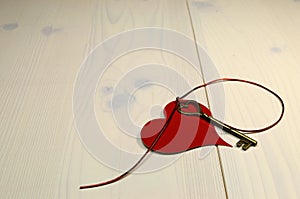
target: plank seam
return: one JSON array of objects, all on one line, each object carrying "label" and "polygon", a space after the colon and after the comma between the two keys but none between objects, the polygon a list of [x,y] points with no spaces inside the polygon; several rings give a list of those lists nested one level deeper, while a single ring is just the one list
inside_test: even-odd
[{"label": "plank seam", "polygon": [[[198,61],[200,68],[201,76],[203,83],[206,83],[204,75],[203,68],[201,62],[201,60],[198,47],[197,42],[195,31],[191,14],[190,7],[188,0],[186,0],[186,6],[187,8],[190,21],[190,25],[191,25],[193,37],[195,45],[197,56]],[[223,184],[225,192],[226,198],[227,199],[228,199],[228,192],[225,178],[223,165],[220,153],[219,147],[217,145],[217,152],[220,168],[222,176]],[[208,92],[206,87],[204,87],[206,99],[207,99],[208,107],[210,110],[210,105],[208,96]]]}]

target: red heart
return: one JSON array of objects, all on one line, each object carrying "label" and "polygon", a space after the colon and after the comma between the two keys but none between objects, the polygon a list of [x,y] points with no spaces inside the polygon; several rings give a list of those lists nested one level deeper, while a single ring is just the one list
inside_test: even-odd
[{"label": "red heart", "polygon": [[[168,125],[163,133],[157,142],[151,150],[160,153],[169,154],[178,153],[197,148],[203,146],[211,145],[215,145],[232,146],[225,142],[222,138],[218,136],[214,126],[210,124],[206,121],[202,119],[198,116],[190,116],[183,114],[182,115],[179,111],[175,111]],[[141,131],[141,138],[144,145],[148,148],[151,146],[160,131],[165,124],[171,114],[171,113],[176,105],[177,101],[171,101],[164,109],[164,114],[167,119],[156,119],[152,120],[145,124]],[[203,105],[198,103],[200,107],[203,112],[210,116],[212,115],[208,108]],[[195,112],[197,111],[195,106],[191,105],[184,109],[187,112]],[[180,102],[184,102],[187,100],[180,100]]]}]

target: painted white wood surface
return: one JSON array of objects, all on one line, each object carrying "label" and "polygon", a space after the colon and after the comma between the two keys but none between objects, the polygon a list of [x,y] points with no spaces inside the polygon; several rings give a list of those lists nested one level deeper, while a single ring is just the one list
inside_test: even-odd
[{"label": "painted white wood surface", "polygon": [[[275,198],[297,198],[300,194],[296,187],[299,183],[299,140],[297,119],[299,110],[297,87],[300,60],[297,54],[300,48],[299,38],[299,14],[300,4],[296,1],[225,1],[189,1],[187,6],[185,1],[61,1],[43,2],[32,0],[27,2],[5,1],[0,2],[0,125],[0,188],[1,198],[189,198]],[[195,150],[186,153],[177,161],[169,167],[148,174],[134,174],[119,183],[98,189],[79,191],[79,185],[110,179],[120,173],[101,164],[86,151],[79,139],[73,119],[72,102],[73,88],[77,73],[82,62],[96,45],[114,35],[126,30],[153,26],[171,29],[180,32],[193,39],[193,27],[199,44],[205,48],[217,67],[221,76],[231,76],[245,78],[261,82],[281,94],[286,103],[287,109],[283,122],[277,127],[263,134],[253,135],[259,142],[259,146],[246,152],[236,149],[219,147],[225,180],[222,179],[221,167],[216,147],[211,147],[212,151],[203,159],[199,159],[199,151]],[[267,95],[251,87],[229,84],[225,86],[226,96],[226,121],[242,127],[257,127],[275,119],[279,109],[278,103]],[[141,50],[122,57],[114,62],[105,73],[98,86],[99,90],[120,80],[125,73],[138,65],[152,63],[166,65],[183,74],[193,86],[200,84],[203,80],[193,72],[189,63],[172,54],[158,50]],[[158,115],[158,105],[151,109],[154,104],[163,106],[176,96],[162,87],[153,85],[146,90],[138,89],[137,96],[152,95],[142,103],[138,102],[131,113],[133,121],[142,126],[145,121]],[[139,152],[144,151],[134,140],[126,138],[115,126],[111,113],[100,103],[101,99],[109,100],[110,96],[103,98],[101,94],[95,96],[97,117],[105,116],[109,126],[114,130],[106,134],[115,143],[130,151]],[[206,104],[204,92],[199,92],[199,100]],[[233,144],[236,140],[229,136],[223,136]],[[180,88],[180,81],[173,82]],[[189,16],[190,10],[192,18],[192,25]],[[142,98],[136,98],[141,102]]]},{"label": "painted white wood surface", "polygon": [[[299,103],[300,95],[298,91],[300,72],[300,59],[299,55],[300,45],[300,5],[298,1],[220,1],[189,1],[194,26],[198,42],[204,45],[208,53],[214,61],[221,76],[226,77],[237,77],[259,82],[276,91],[285,100],[286,112],[282,122],[274,128],[264,133],[251,135],[259,141],[259,145],[254,149],[245,152],[223,148],[220,148],[226,186],[229,198],[299,198],[300,161],[299,146],[300,134],[299,115],[300,110]],[[252,87],[230,83],[225,85],[226,99],[226,110],[225,121],[240,127],[250,128],[263,126],[275,120],[279,113],[280,109],[279,103],[271,97]]]},{"label": "painted white wood surface", "polygon": [[[1,85],[1,141],[1,180],[0,184],[1,198],[148,198],[164,198],[168,197],[177,198],[225,198],[225,191],[216,148],[212,147],[211,153],[203,159],[198,158],[199,152],[195,150],[185,154],[182,158],[167,168],[147,174],[132,175],[119,183],[98,189],[79,191],[79,185],[110,179],[121,173],[101,164],[88,153],[81,143],[73,121],[72,100],[74,83],[81,64],[94,47],[101,42],[115,34],[135,28],[152,27],[159,27],[175,30],[193,38],[188,10],[184,1],[62,1],[44,2],[32,0],[24,2],[1,1],[0,18],[1,29],[0,34],[1,52],[0,57]],[[127,71],[140,64],[155,63],[164,64],[181,73],[193,86],[202,83],[201,76],[194,73],[189,64],[177,56],[158,50],[142,50],[122,57],[115,62],[111,66],[105,73],[99,84],[99,90],[111,82],[118,82]],[[158,86],[148,87],[147,93],[141,90],[140,95],[152,95],[151,99],[146,97],[143,105],[138,105],[131,114],[138,124],[142,125],[152,117],[150,113],[152,106],[158,104],[162,106],[177,96]],[[145,150],[134,140],[122,135],[115,126],[112,114],[105,113],[105,106],[103,111],[96,112],[100,117],[104,115],[109,127],[107,136],[127,150],[141,152]],[[96,101],[106,99],[101,95],[96,97]],[[199,98],[205,103],[205,96],[200,94]],[[174,84],[180,87],[181,83],[175,79]],[[138,117],[142,109],[145,116]]]}]

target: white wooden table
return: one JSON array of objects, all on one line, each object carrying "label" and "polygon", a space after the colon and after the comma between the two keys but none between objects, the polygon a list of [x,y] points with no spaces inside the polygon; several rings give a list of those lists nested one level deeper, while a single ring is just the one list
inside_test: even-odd
[{"label": "white wooden table", "polygon": [[[300,81],[300,2],[296,0],[240,1],[236,0],[190,1],[171,0],[137,1],[66,0],[62,1],[39,1],[35,0],[19,1],[1,0],[0,5],[0,167],[0,198],[182,198],[300,198],[300,145],[299,105],[300,97],[298,85]],[[122,173],[99,162],[82,144],[74,118],[72,103],[76,78],[82,64],[85,60],[98,45],[117,34],[135,29],[142,29],[147,27],[176,31],[185,36],[206,50],[207,55],[214,63],[219,77],[233,77],[247,79],[261,83],[279,93],[286,105],[286,112],[281,123],[267,132],[250,135],[260,142],[258,146],[245,152],[238,148],[218,147],[213,146],[186,152],[176,161],[167,167],[148,173],[133,174],[118,183],[96,189],[79,190],[80,185],[107,180]],[[162,108],[182,91],[182,81],[159,69],[155,72],[162,73],[172,82],[173,90],[167,90],[166,85],[152,84],[132,90],[133,102],[124,103],[124,96],[114,99],[113,90],[115,85],[124,78],[129,72],[142,65],[165,65],[182,76],[192,86],[196,86],[212,79],[205,74],[210,66],[195,46],[188,51],[200,58],[195,69],[188,61],[175,54],[159,49],[141,49],[122,55],[108,66],[97,84],[95,95],[95,114],[99,123],[103,123],[103,133],[115,145],[126,151],[134,153],[141,153],[146,150],[135,138],[125,135],[117,125],[112,113],[111,100],[114,106],[128,106],[131,121],[141,128],[145,122],[161,115]],[[206,96],[204,90],[197,92],[198,101],[211,107],[215,115],[225,113],[224,121],[239,127],[252,128],[262,127],[276,119],[280,111],[279,103],[271,96],[251,86],[228,83],[224,85],[225,96],[219,99],[225,101],[225,108],[218,113],[217,99],[208,92]],[[224,139],[234,145],[237,139],[221,133]],[[210,152],[204,157],[198,158],[202,150]],[[147,79],[134,76],[139,84]],[[204,70],[204,75],[199,75],[195,70]],[[114,157],[121,164],[124,157]],[[102,153],[110,154],[109,149]],[[117,51],[119,42],[113,50]],[[155,73],[148,73],[152,78]]]}]

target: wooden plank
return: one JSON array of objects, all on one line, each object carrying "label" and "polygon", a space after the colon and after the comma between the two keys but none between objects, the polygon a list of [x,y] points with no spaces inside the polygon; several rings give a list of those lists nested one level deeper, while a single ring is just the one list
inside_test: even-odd
[{"label": "wooden plank", "polygon": [[[1,198],[28,198],[32,197],[55,198],[154,198],[225,198],[225,192],[216,147],[205,148],[211,152],[200,160],[198,151],[194,150],[184,154],[181,158],[166,168],[150,173],[133,175],[121,182],[114,185],[92,190],[80,191],[78,185],[109,179],[121,173],[101,164],[88,153],[80,141],[73,118],[72,102],[74,83],[81,64],[89,53],[97,45],[113,35],[132,28],[159,27],[178,31],[193,39],[187,7],[184,1],[112,1],[58,1],[44,2],[33,0],[24,2],[1,1],[0,10],[0,41],[1,45],[0,64],[0,93],[1,97],[0,110],[0,140],[1,156],[0,160],[1,170],[0,185]],[[98,89],[107,88],[121,79],[128,71],[141,64],[150,63],[166,65],[183,76],[193,86],[198,85],[203,81],[188,62],[173,54],[159,50],[141,50],[121,57],[112,64],[99,82]],[[150,119],[159,116],[162,107],[180,93],[172,93],[165,88],[158,85],[153,85],[145,89],[136,90],[137,102],[144,102],[134,104],[130,113],[134,121],[139,126]],[[145,149],[136,144],[136,139],[124,136],[117,136],[120,131],[116,127],[108,106],[104,102],[112,96],[95,95],[97,117],[106,117],[108,131],[107,136],[126,150],[141,153]],[[182,82],[174,79],[175,88],[181,88]],[[205,94],[199,94],[198,98],[205,104]],[[125,157],[115,158],[118,161]],[[196,54],[195,48],[191,51]]]},{"label": "wooden plank", "polygon": [[[298,187],[300,183],[299,134],[300,126],[297,121],[299,117],[296,113],[300,112],[299,102],[300,95],[296,86],[299,82],[300,68],[299,70],[300,59],[298,55],[300,48],[299,38],[300,30],[300,5],[298,1],[217,1],[202,1],[194,0],[188,2],[192,15],[193,24],[198,42],[204,45],[209,55],[217,66],[219,72],[222,77],[236,77],[255,81],[263,84],[272,89],[282,96],[286,106],[285,116],[280,124],[267,132],[251,135],[260,142],[257,147],[245,152],[236,149],[220,148],[228,198],[299,198],[300,194]],[[225,83],[224,87],[226,95],[225,102],[225,121],[239,127],[252,128],[261,127],[271,123],[280,115],[280,105],[275,99],[254,87],[232,83]],[[231,138],[233,143],[238,140]]]}]

